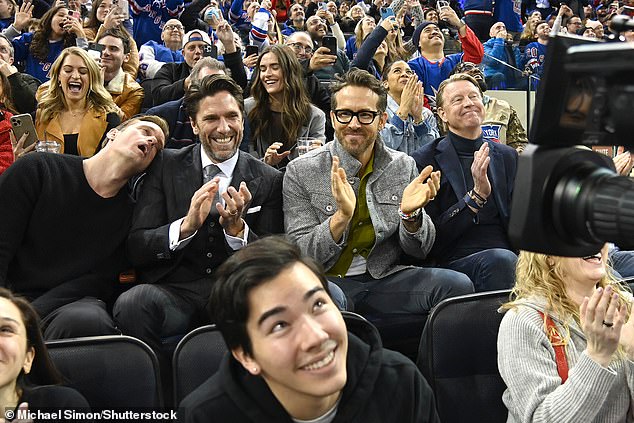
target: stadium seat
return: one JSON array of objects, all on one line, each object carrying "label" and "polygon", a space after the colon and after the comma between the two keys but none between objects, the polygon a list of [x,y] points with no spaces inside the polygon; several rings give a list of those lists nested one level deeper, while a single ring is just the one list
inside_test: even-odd
[{"label": "stadium seat", "polygon": [[422,336],[419,351],[417,365],[429,383],[435,395],[436,404],[440,420],[444,423],[472,421],[492,423],[505,422],[507,418],[507,410],[502,401],[502,394],[506,387],[497,369],[497,335],[502,316],[497,310],[503,302],[508,301],[510,289],[473,294],[446,299],[440,303],[432,310]]},{"label": "stadium seat", "polygon": [[176,406],[191,392],[203,383],[217,371],[224,356],[228,350],[225,341],[216,326],[212,324],[197,328],[187,334],[177,345],[173,355],[173,374],[174,402]]},{"label": "stadium seat", "polygon": [[160,409],[164,406],[157,357],[147,344],[133,337],[115,335],[55,340],[46,343],[51,358],[69,386],[74,388],[84,395],[93,411],[108,409]]}]

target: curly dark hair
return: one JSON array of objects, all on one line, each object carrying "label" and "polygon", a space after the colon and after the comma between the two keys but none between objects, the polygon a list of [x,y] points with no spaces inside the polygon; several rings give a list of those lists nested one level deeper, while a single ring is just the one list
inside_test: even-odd
[{"label": "curly dark hair", "polygon": [[[30,51],[33,56],[41,60],[46,60],[48,56],[50,48],[49,41],[52,31],[52,18],[62,9],[67,9],[67,6],[55,6],[46,12],[42,17],[39,23],[38,28],[34,33],[30,47]],[[66,33],[63,38],[64,48],[74,46],[76,45],[76,37],[74,34]]]}]

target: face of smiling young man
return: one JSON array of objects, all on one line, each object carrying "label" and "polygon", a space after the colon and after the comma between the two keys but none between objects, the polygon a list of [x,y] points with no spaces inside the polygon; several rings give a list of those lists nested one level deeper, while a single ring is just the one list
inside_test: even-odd
[{"label": "face of smiling young man", "polygon": [[247,355],[240,347],[233,351],[234,357],[252,374],[262,376],[273,393],[291,416],[297,419],[313,419],[322,415],[335,405],[347,380],[346,364],[348,341],[346,327],[341,314],[324,289],[318,277],[302,263],[293,263],[274,278],[252,289],[248,294],[249,314],[246,327],[252,346],[252,355]]}]

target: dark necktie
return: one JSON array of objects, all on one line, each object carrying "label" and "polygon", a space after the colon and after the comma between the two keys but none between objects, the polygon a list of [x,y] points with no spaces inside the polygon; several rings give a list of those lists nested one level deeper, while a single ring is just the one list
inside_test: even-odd
[{"label": "dark necktie", "polygon": [[[215,176],[221,172],[218,166],[212,164],[208,164],[203,170],[203,184],[208,182],[212,180]],[[210,212],[213,216],[217,216],[218,212],[216,208],[216,203],[220,202],[220,194],[218,189],[212,203]]]}]

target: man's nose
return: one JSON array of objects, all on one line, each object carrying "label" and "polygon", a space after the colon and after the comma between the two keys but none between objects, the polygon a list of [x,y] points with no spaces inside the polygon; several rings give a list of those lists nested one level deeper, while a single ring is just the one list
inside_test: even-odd
[{"label": "man's nose", "polygon": [[323,328],[321,324],[311,316],[307,316],[303,318],[300,334],[301,332],[301,341],[300,345],[302,350],[307,351],[316,348],[320,348],[321,346],[329,337],[328,333]]}]

